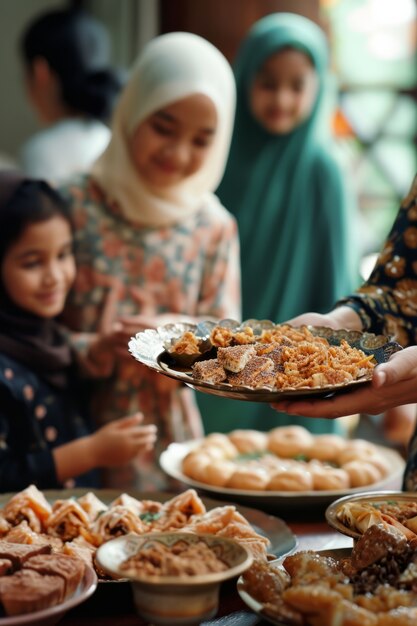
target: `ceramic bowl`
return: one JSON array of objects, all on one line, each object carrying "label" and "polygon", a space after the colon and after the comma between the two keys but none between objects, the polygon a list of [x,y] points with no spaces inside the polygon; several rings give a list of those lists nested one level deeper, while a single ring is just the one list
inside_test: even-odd
[{"label": "ceramic bowl", "polygon": [[[167,532],[163,533],[151,533],[143,535],[129,534],[103,544],[96,552],[96,559],[101,567],[114,577],[124,577],[131,581],[135,606],[138,614],[148,622],[160,626],[190,626],[211,618],[217,613],[220,584],[224,581],[238,576],[251,565],[253,558],[247,548],[233,540],[213,535],[195,534],[180,532]],[[142,575],[138,572],[132,573],[121,569],[121,564],[130,557],[157,542],[169,547],[180,541],[191,544],[204,541],[229,567],[224,571],[190,576],[152,576]]]}]

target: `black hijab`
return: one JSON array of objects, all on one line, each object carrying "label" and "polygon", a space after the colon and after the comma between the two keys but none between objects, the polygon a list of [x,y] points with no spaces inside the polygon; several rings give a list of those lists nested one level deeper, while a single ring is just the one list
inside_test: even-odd
[{"label": "black hijab", "polygon": [[67,386],[69,369],[73,361],[72,352],[63,331],[56,321],[39,317],[17,306],[10,298],[4,287],[2,273],[3,260],[11,244],[18,240],[28,225],[46,220],[58,215],[64,217],[71,224],[66,205],[61,197],[43,181],[26,179],[20,172],[12,170],[2,170],[0,174],[0,352],[23,364],[54,387],[63,388]]}]

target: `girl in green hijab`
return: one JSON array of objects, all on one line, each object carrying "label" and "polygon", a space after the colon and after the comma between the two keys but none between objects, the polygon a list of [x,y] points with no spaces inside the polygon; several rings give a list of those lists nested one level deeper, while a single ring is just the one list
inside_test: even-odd
[{"label": "girl in green hijab", "polygon": [[[234,68],[237,85],[237,109],[232,144],[224,177],[217,192],[223,203],[237,218],[240,232],[242,276],[243,318],[269,319],[281,323],[307,310],[323,312],[331,308],[336,300],[352,288],[352,265],[348,253],[347,203],[341,173],[331,151],[326,130],[321,122],[328,57],[325,36],[318,26],[303,16],[285,13],[267,15],[254,25],[241,46]],[[268,429],[281,424],[299,423],[316,432],[328,432],[335,429],[335,425],[326,420],[316,421],[276,414],[268,405],[230,401],[198,393],[198,399],[207,430],[230,430],[235,427]]]}]

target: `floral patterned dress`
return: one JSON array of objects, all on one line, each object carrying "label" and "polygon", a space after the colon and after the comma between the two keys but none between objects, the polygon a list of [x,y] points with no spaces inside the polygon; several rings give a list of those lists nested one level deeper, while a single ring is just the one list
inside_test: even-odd
[{"label": "floral patterned dress", "polygon": [[[417,344],[417,176],[409,193],[402,203],[395,222],[378,258],[374,269],[368,281],[358,289],[357,293],[339,301],[340,305],[346,304],[355,310],[361,319],[365,330],[393,336],[404,347]],[[408,459],[404,481],[404,488],[409,491],[417,491],[417,429],[410,442]]]},{"label": "floral patterned dress", "polygon": [[[108,203],[102,192],[89,176],[78,178],[61,190],[70,201],[75,222],[75,251],[78,271],[74,289],[69,298],[64,322],[75,332],[75,345],[80,352],[86,349],[91,334],[104,329],[118,316],[141,314],[152,316],[170,313],[190,316],[239,319],[240,313],[239,248],[236,221],[213,196],[209,196],[205,205],[181,224],[160,228],[144,228],[126,221],[116,205]],[[128,356],[118,360],[112,378],[97,382],[93,399],[93,416],[102,424],[139,410],[144,413],[146,423],[156,424],[158,428],[158,441],[155,449],[145,460],[142,456],[133,475],[132,467],[111,471],[105,479],[108,486],[120,488],[134,487],[146,490],[167,488],[167,480],[156,464],[160,453],[171,441],[183,441],[202,431],[201,422],[187,408],[195,402],[191,390],[146,368]]]}]

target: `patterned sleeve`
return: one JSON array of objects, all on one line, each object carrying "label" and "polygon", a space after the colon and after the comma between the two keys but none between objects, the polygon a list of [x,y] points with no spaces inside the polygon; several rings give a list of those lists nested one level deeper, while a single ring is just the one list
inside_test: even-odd
[{"label": "patterned sleeve", "polygon": [[222,220],[217,225],[207,253],[200,296],[197,308],[197,315],[205,318],[212,317],[219,319],[229,318],[241,320],[240,254],[237,224],[234,218],[228,214],[226,220]]},{"label": "patterned sleeve", "polygon": [[[59,484],[57,478],[53,455],[46,445],[33,451],[28,451],[25,440],[31,436],[30,406],[16,400],[15,392],[7,381],[0,380],[0,492],[19,491],[32,483],[36,484],[39,488],[56,488]],[[15,434],[20,428],[21,438],[16,438]],[[13,420],[14,426],[12,435],[11,419]]]},{"label": "patterned sleeve", "polygon": [[349,306],[355,310],[362,320],[364,329],[373,332],[394,336],[399,343],[404,346],[417,344],[417,176],[410,191],[401,206],[391,231],[379,255],[375,266],[368,280],[353,294],[341,300],[336,304]]}]

